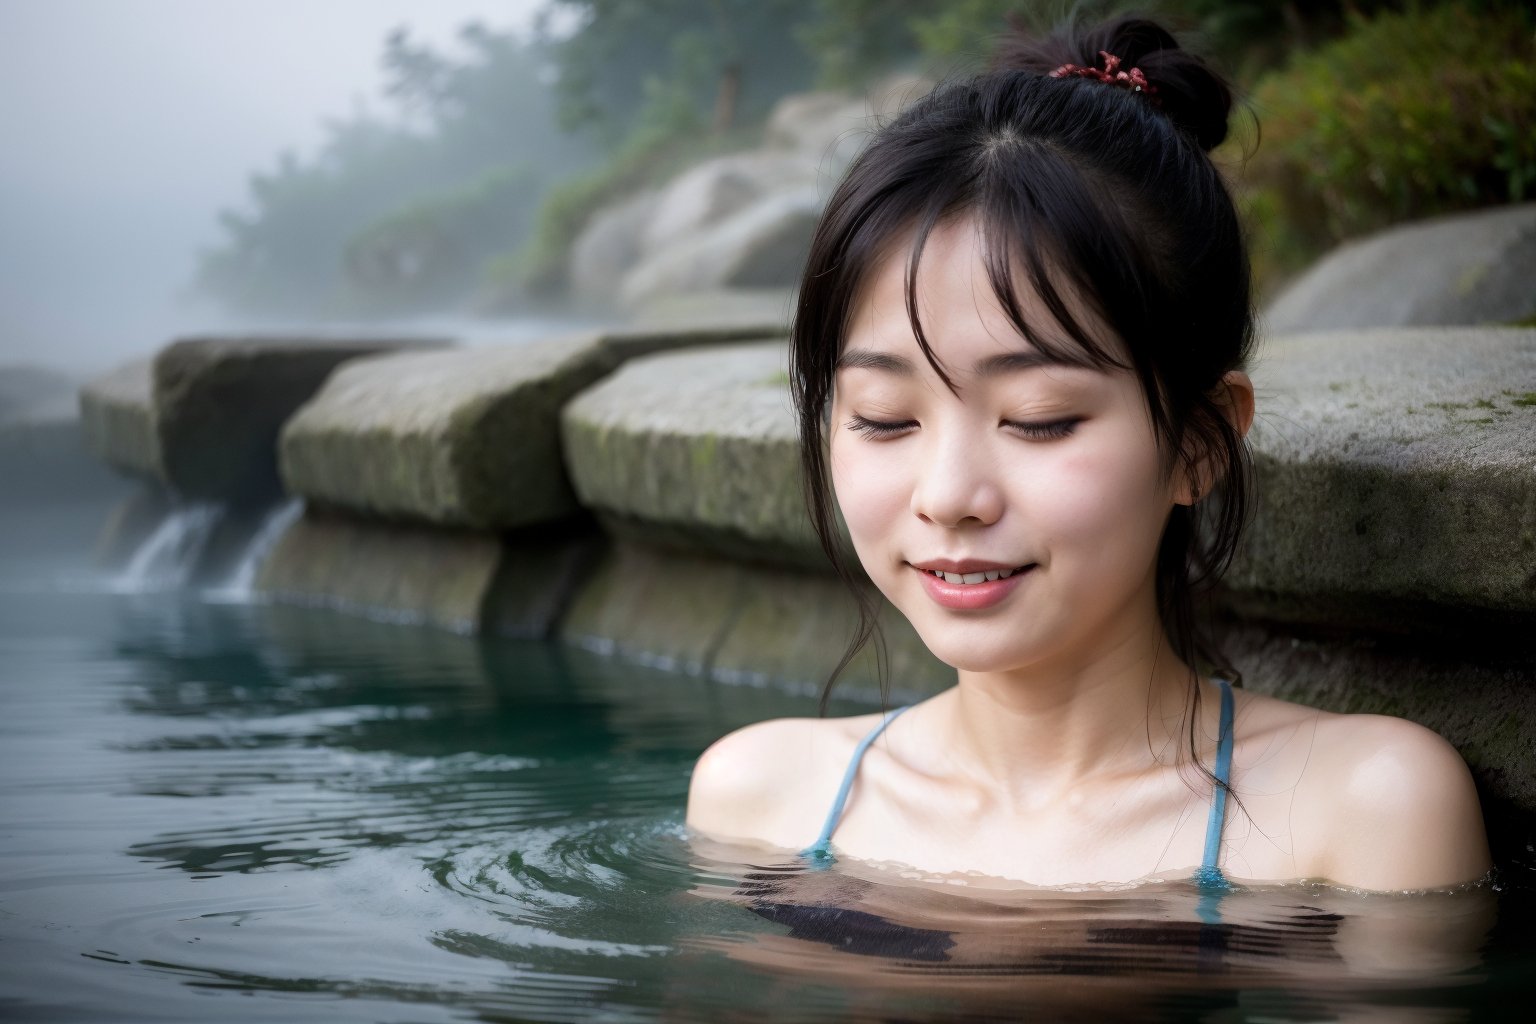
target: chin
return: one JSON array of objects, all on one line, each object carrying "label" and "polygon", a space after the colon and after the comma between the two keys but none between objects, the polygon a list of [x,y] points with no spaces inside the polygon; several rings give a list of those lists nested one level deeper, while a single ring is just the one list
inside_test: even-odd
[{"label": "chin", "polygon": [[1016,624],[1003,621],[960,623],[917,622],[908,617],[919,637],[933,655],[946,664],[958,670],[975,673],[1001,672],[1033,661],[1039,655],[1025,640]]}]

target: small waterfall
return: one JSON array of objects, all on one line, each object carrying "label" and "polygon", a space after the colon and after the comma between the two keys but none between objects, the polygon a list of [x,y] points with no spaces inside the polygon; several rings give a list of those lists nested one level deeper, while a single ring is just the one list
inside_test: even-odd
[{"label": "small waterfall", "polygon": [[251,600],[256,576],[262,563],[280,538],[302,514],[304,506],[303,499],[295,498],[271,511],[265,518],[242,553],[235,570],[227,583],[204,594],[206,598],[219,602],[242,603]]},{"label": "small waterfall", "polygon": [[127,592],[178,588],[185,585],[194,570],[209,539],[224,513],[223,505],[209,503],[190,505],[173,511],[138,549],[118,579],[114,589]]}]

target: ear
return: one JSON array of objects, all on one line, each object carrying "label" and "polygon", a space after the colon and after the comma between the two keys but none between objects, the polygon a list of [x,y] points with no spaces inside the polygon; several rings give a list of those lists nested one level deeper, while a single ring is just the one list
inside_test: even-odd
[{"label": "ear", "polygon": [[[1251,426],[1255,410],[1254,388],[1250,377],[1243,370],[1233,370],[1226,373],[1211,393],[1211,397],[1226,420],[1241,437],[1245,437]],[[1221,470],[1209,453],[1200,459],[1193,481],[1186,475],[1179,503],[1192,505],[1211,492]]]}]

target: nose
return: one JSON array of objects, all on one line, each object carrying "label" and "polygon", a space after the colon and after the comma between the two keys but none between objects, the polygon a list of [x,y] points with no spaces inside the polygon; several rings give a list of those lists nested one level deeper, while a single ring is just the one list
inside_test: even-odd
[{"label": "nose", "polygon": [[1004,510],[1004,493],[997,476],[998,466],[987,446],[959,432],[943,437],[931,431],[912,491],[911,511],[921,519],[941,526],[953,528],[969,523],[973,525],[991,525],[999,520]]}]

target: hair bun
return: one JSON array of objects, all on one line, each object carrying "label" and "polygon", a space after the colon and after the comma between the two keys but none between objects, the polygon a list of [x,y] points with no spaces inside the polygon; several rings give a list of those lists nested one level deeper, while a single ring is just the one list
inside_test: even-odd
[{"label": "hair bun", "polygon": [[1043,36],[1030,32],[1016,19],[1011,19],[1012,30],[999,40],[992,59],[993,70],[1012,69],[1048,74],[1067,63],[1090,67],[1102,67],[1101,50],[1121,58],[1120,70],[1139,68],[1156,91],[1161,111],[1208,152],[1226,139],[1233,98],[1229,84],[1199,56],[1181,48],[1172,34],[1156,22],[1143,17],[1123,16],[1088,27],[1069,21]]}]

